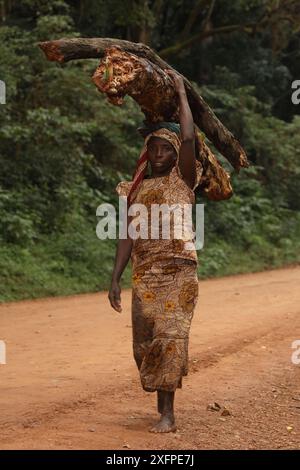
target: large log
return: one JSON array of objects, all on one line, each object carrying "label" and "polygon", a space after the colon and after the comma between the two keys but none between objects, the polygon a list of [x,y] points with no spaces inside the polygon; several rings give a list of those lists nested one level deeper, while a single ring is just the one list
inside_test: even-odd
[{"label": "large log", "polygon": [[[118,46],[107,47],[104,58],[102,59],[93,76],[93,80],[100,92],[105,93],[111,103],[117,105],[122,105],[124,95],[132,96],[139,105],[146,117],[146,121],[153,122],[164,120],[179,122],[179,106],[177,93],[174,88],[172,80],[169,75],[156,65],[141,57],[124,51]],[[228,199],[233,194],[229,175],[222,167],[209,148],[197,132],[196,155],[201,162],[203,170],[201,182],[198,191],[213,201]]]},{"label": "large log", "polygon": [[[125,52],[130,53],[145,59],[152,64],[153,70],[173,68],[168,63],[163,60],[149,47],[141,43],[135,43],[128,41],[112,38],[64,38],[59,40],[49,41],[38,43],[39,47],[43,50],[48,60],[55,61],[62,63],[77,59],[96,58],[103,58],[106,53],[106,49],[111,46],[118,46]],[[205,101],[194,89],[188,80],[183,76],[189,102],[195,123],[205,134],[214,145],[227,159],[238,173],[241,167],[248,167],[249,165],[246,154],[238,141],[233,135],[220,121]],[[166,106],[167,114],[163,120],[167,120],[170,113],[175,111],[170,104]],[[166,76],[163,80],[166,85],[167,81]],[[112,93],[110,98],[113,99]],[[169,91],[170,95],[173,91]]]}]

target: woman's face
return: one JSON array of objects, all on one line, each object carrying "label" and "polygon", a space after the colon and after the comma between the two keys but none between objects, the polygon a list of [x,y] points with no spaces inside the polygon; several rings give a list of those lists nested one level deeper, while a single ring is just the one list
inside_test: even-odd
[{"label": "woman's face", "polygon": [[148,157],[151,167],[152,174],[157,175],[161,174],[168,173],[174,165],[176,160],[177,155],[175,150],[171,143],[166,140],[166,139],[155,136],[152,136],[149,140],[147,144],[147,151]]}]

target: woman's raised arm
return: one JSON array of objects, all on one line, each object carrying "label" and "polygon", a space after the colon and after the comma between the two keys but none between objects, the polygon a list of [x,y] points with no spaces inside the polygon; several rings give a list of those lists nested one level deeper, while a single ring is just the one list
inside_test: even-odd
[{"label": "woman's raised arm", "polygon": [[196,167],[195,144],[195,133],[192,113],[188,102],[183,79],[179,74],[172,70],[167,69],[166,71],[173,79],[175,88],[178,94],[179,106],[179,113],[181,137],[182,142],[179,153],[179,158],[178,162],[180,171],[185,182],[193,189],[196,178]]}]

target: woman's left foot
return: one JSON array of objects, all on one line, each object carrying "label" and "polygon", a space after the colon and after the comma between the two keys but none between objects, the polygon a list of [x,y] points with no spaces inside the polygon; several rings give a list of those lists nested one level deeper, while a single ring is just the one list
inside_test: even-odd
[{"label": "woman's left foot", "polygon": [[162,416],[160,420],[156,425],[149,429],[150,432],[156,433],[160,433],[175,432],[177,429],[174,418],[164,415],[166,416]]}]

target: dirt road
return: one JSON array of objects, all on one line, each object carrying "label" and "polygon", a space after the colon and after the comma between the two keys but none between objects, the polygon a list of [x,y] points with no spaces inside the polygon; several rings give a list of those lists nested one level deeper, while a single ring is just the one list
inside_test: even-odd
[{"label": "dirt road", "polygon": [[[0,366],[0,449],[285,449],[300,448],[300,366],[292,363],[292,342],[300,338],[300,266],[260,273],[235,276],[200,282],[199,299],[192,325],[190,337],[190,372],[183,382],[183,389],[176,393],[177,434],[153,435],[147,429],[157,420],[155,395],[142,390],[132,354],[130,316],[131,290],[122,291],[123,314],[118,314],[109,306],[106,292],[68,297],[18,302],[0,305],[0,340],[5,340],[7,351],[7,363]],[[207,406],[215,401],[222,407],[220,411],[207,410]],[[227,408],[230,414],[222,415],[223,406]]]}]

